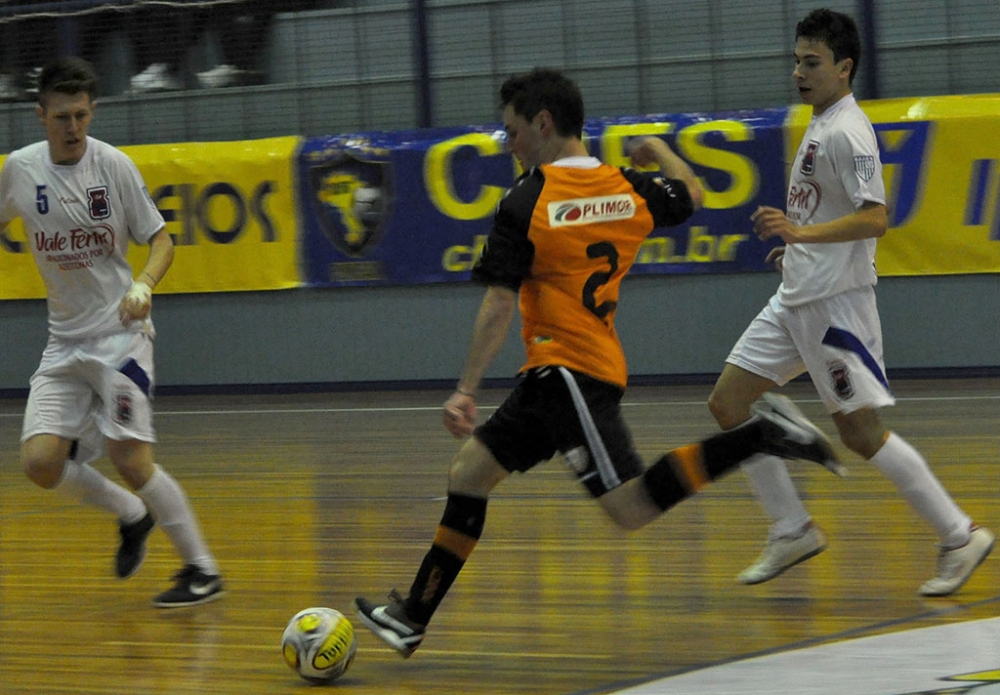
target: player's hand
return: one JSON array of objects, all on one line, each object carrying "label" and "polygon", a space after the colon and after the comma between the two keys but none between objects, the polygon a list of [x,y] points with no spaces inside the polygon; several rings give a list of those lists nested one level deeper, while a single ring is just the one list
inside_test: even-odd
[{"label": "player's hand", "polygon": [[759,206],[750,217],[753,224],[753,231],[762,241],[777,237],[787,243],[795,243],[801,241],[800,228],[793,224],[781,210],[767,206]]},{"label": "player's hand", "polygon": [[783,259],[786,248],[785,246],[781,246],[772,249],[768,254],[765,260],[765,264],[773,262],[778,271],[782,271],[783,267]]},{"label": "player's hand", "polygon": [[455,391],[444,404],[443,420],[446,428],[456,439],[471,435],[475,427],[477,418],[476,408],[473,396]]},{"label": "player's hand", "polygon": [[631,140],[628,146],[628,153],[631,159],[632,165],[638,167],[645,167],[659,164],[661,158],[667,156],[672,152],[668,144],[663,140],[657,137],[648,136]]},{"label": "player's hand", "polygon": [[119,316],[121,323],[125,325],[134,320],[142,320],[148,317],[151,307],[151,289],[148,284],[136,280],[119,305]]}]

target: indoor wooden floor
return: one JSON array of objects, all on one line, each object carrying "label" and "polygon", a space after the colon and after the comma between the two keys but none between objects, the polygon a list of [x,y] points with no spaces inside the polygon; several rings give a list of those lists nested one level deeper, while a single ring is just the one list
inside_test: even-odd
[{"label": "indoor wooden floor", "polygon": [[[113,579],[110,562],[118,538],[113,520],[33,487],[19,471],[17,452],[23,402],[0,400],[0,694],[104,693],[145,695],[298,693],[309,687],[283,665],[278,642],[287,619],[300,608],[322,604],[347,612],[354,595],[382,596],[393,587],[406,591],[441,515],[448,463],[457,446],[438,422],[443,392],[378,392],[269,396],[158,398],[158,460],[184,484],[224,572],[229,592],[221,602],[168,612],[151,607],[150,598],[165,587],[180,564],[162,532],[155,532],[143,570],[127,582]],[[832,538],[829,551],[774,581],[757,587],[738,586],[732,578],[759,551],[767,526],[740,473],[726,478],[640,532],[625,535],[610,524],[557,460],[503,484],[491,500],[484,537],[437,616],[415,657],[403,661],[359,626],[359,654],[350,671],[332,687],[343,693],[463,693],[605,694],[648,679],[760,653],[851,637],[994,616],[1000,607],[1000,552],[988,560],[957,596],[942,600],[922,600],[914,589],[932,574],[936,551],[932,534],[871,467],[845,453],[851,476],[841,481],[806,463],[792,466],[814,516]],[[1000,379],[896,381],[899,404],[884,414],[888,423],[921,449],[953,496],[982,523],[999,530]],[[647,457],[715,430],[705,405],[708,386],[631,388],[625,411],[640,449]],[[785,390],[828,432],[834,431],[807,384],[795,384]],[[494,407],[506,392],[486,391],[481,403]]]}]

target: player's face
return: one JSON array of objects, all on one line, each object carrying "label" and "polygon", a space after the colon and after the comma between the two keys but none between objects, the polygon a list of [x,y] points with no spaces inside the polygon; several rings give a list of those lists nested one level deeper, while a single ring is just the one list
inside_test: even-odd
[{"label": "player's face", "polygon": [[538,117],[530,121],[515,113],[512,105],[506,105],[504,112],[503,121],[507,139],[507,148],[525,170],[543,163],[542,152],[544,142]]},{"label": "player's face", "polygon": [[832,50],[823,42],[800,37],[797,42],[794,53],[795,65],[793,77],[803,103],[813,106],[814,115],[819,115],[850,92],[850,73],[853,62],[849,57],[835,63]]},{"label": "player's face", "polygon": [[53,92],[44,96],[44,104],[37,107],[36,112],[45,131],[51,158],[54,163],[67,165],[77,163],[84,155],[86,148],[86,138],[92,118],[95,104],[87,93],[80,93],[73,95]]}]

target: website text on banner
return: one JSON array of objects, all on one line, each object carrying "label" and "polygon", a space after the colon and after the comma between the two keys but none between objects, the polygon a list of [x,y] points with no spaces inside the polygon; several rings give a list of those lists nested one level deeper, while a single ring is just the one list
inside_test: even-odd
[{"label": "website text on banner", "polygon": [[[300,137],[286,137],[243,142],[195,143],[123,147],[140,170],[175,242],[175,257],[171,271],[156,292],[179,293],[285,289],[301,285],[297,264],[298,245],[294,195],[293,166]],[[44,286],[31,258],[30,243],[18,218],[0,234],[0,299],[29,299],[45,297]],[[88,263],[88,253],[101,258],[100,250],[60,249],[74,259],[70,263]],[[149,250],[132,245],[129,258],[134,267],[141,267]]]}]

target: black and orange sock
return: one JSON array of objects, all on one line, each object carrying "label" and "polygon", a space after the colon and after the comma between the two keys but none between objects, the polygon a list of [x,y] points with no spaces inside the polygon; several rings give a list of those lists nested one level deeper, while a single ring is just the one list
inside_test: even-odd
[{"label": "black and orange sock", "polygon": [[701,442],[680,447],[669,452],[656,461],[644,474],[643,481],[654,503],[661,509],[665,511],[684,499],[695,494],[712,481],[735,468],[740,462],[758,452],[762,436],[759,420],[754,418],[743,425],[721,433]]},{"label": "black and orange sock", "polygon": [[441,522],[438,528],[431,548],[426,555],[412,585],[405,605],[407,616],[416,623],[426,625],[459,574],[465,562],[474,549],[481,535],[485,520],[487,499],[450,493]]}]

